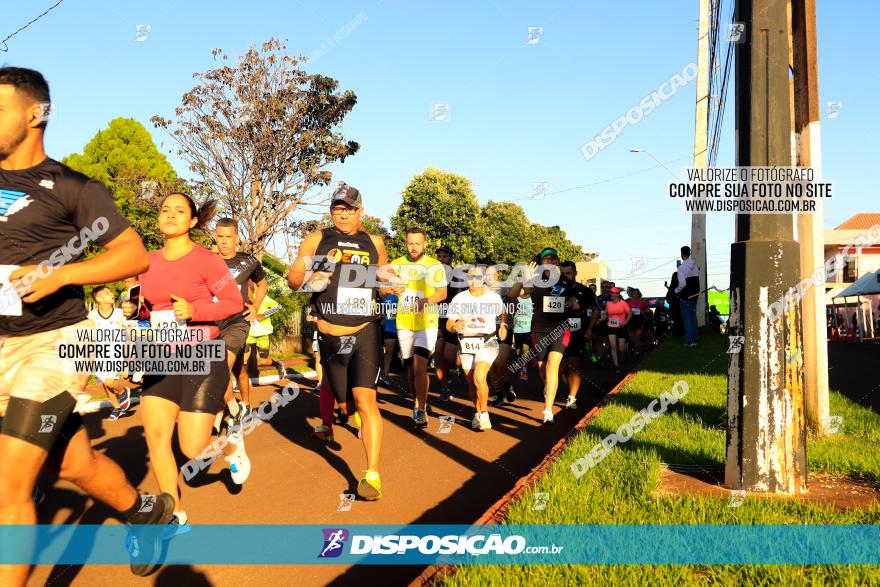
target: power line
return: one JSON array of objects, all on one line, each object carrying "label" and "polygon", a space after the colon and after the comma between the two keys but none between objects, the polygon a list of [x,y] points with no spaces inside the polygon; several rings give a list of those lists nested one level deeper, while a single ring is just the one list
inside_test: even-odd
[{"label": "power line", "polygon": [[58,0],[55,4],[50,7],[44,12],[39,15],[0,41],[1,44],[0,51],[6,52],[10,51],[6,42],[14,36],[27,28],[41,18],[46,15],[62,3],[65,0]]}]

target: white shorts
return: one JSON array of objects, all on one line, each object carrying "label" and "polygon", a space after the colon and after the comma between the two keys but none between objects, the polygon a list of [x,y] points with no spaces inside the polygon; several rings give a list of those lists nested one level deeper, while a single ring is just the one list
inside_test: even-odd
[{"label": "white shorts", "polygon": [[401,359],[406,360],[412,358],[415,352],[415,347],[423,348],[426,352],[425,358],[427,359],[434,350],[438,333],[438,328],[430,328],[428,329],[415,331],[398,329],[397,335],[400,347]]},{"label": "white shorts", "polygon": [[470,371],[474,367],[476,363],[485,363],[491,366],[499,355],[499,343],[497,338],[486,342],[481,350],[476,353],[468,353],[460,352],[461,367],[465,371]]}]

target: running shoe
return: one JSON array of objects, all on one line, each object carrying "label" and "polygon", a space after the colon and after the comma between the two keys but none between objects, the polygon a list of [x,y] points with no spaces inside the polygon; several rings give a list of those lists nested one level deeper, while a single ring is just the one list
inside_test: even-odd
[{"label": "running shoe", "polygon": [[488,412],[483,412],[479,414],[479,429],[482,431],[490,430],[492,427]]},{"label": "running shoe", "polygon": [[543,416],[543,424],[554,424],[554,419],[552,410],[548,408],[544,408],[542,416]]},{"label": "running shoe", "polygon": [[364,473],[364,478],[358,483],[357,492],[360,497],[368,501],[373,501],[382,499],[382,492],[381,481],[378,472],[373,470],[366,470]]},{"label": "running shoe", "polygon": [[320,424],[322,425],[317,426],[311,434],[311,437],[320,440],[327,442],[332,442],[334,439],[333,432],[331,427],[325,424]]},{"label": "running shoe", "polygon": [[362,421],[359,412],[355,412],[353,419],[353,423],[358,432],[357,435],[359,439],[362,437]]},{"label": "running shoe", "polygon": [[287,375],[286,371],[286,367],[283,361],[279,360],[274,360],[274,365],[278,371],[279,379],[285,379]]},{"label": "running shoe", "polygon": [[169,540],[181,535],[188,533],[191,529],[188,523],[188,518],[186,512],[180,511],[182,512],[174,512],[171,520],[163,533],[163,540]]},{"label": "running shoe", "polygon": [[565,408],[573,410],[577,409],[576,398],[570,395],[569,395],[566,401],[566,403]]},{"label": "running shoe", "polygon": [[131,388],[124,387],[123,393],[117,397],[119,408],[124,412],[128,410],[131,406]]},{"label": "running shoe", "polygon": [[414,424],[418,427],[422,428],[426,428],[428,426],[427,413],[423,410],[415,410],[413,418]]},{"label": "running shoe", "polygon": [[392,387],[393,383],[392,381],[387,374],[383,373],[379,375],[379,381],[383,386],[388,387]]},{"label": "running shoe", "polygon": [[471,423],[471,428],[475,430],[479,430],[480,428],[480,413],[476,412],[473,419]]},{"label": "running shoe", "polygon": [[449,401],[452,396],[451,391],[446,387],[441,387],[439,397],[439,401],[444,402]]},{"label": "running shoe", "polygon": [[341,408],[337,408],[337,412],[336,414],[338,422],[342,425],[348,424],[349,416],[344,413],[343,412]]},{"label": "running shoe", "polygon": [[488,401],[488,405],[492,407],[498,407],[504,403],[504,395],[502,391],[498,391],[491,395]]},{"label": "running shoe", "polygon": [[110,421],[114,421],[118,419],[127,412],[123,409],[121,407],[117,407],[112,410],[106,419]]},{"label": "running shoe", "polygon": [[505,400],[506,398],[507,403],[514,403],[517,397],[514,387],[511,383],[505,395]]},{"label": "running shoe", "polygon": [[171,494],[163,493],[155,497],[155,501],[147,501],[143,499],[150,496],[142,496],[142,504],[141,509],[127,520],[128,529],[125,541],[125,546],[130,558],[130,566],[132,574],[139,576],[146,576],[153,572],[161,563],[163,537],[167,526],[172,519],[175,502]]},{"label": "running shoe", "polygon": [[229,464],[233,482],[241,486],[249,476],[251,469],[250,461],[246,453],[243,438],[239,433],[234,433],[229,435],[229,442],[235,445],[235,450],[232,455],[225,457],[226,462]]}]

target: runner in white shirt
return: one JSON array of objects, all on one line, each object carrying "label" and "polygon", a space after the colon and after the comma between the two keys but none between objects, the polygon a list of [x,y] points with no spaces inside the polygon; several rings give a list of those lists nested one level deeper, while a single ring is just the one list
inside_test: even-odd
[{"label": "runner in white shirt", "polygon": [[[505,338],[508,327],[508,317],[504,309],[504,302],[498,294],[487,290],[484,284],[485,268],[470,268],[467,272],[469,289],[456,295],[449,304],[447,315],[447,330],[458,334],[461,361],[461,365],[467,380],[470,394],[475,406],[476,413],[472,422],[472,428],[482,431],[492,429],[488,411],[488,400],[489,388],[487,379],[488,373],[499,352],[499,337]],[[497,320],[500,315],[500,326],[496,329]]]},{"label": "runner in white shirt", "polygon": [[[104,330],[117,330],[124,329],[127,321],[120,308],[115,307],[116,295],[111,289],[103,285],[93,289],[92,296],[96,306],[89,313],[87,317],[93,321],[95,329]],[[94,374],[102,385],[114,408],[108,416],[107,420],[115,420],[127,413],[131,405],[131,391],[123,377],[119,372],[99,372]]]}]

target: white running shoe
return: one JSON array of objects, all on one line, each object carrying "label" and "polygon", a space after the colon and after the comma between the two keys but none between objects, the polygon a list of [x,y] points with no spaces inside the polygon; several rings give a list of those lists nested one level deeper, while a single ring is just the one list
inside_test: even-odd
[{"label": "white running shoe", "polygon": [[229,463],[229,467],[232,475],[233,482],[241,486],[247,479],[251,471],[251,464],[245,450],[243,437],[238,434],[230,434],[228,440],[236,446],[235,450],[232,455],[225,457],[226,462]]},{"label": "white running shoe", "polygon": [[554,423],[554,419],[552,410],[546,407],[543,411],[543,424],[550,424]]},{"label": "white running shoe", "polygon": [[574,410],[577,409],[576,398],[570,395],[569,395],[567,399],[565,407],[568,409]]},{"label": "white running shoe", "polygon": [[476,412],[472,421],[471,424],[472,429],[477,430],[479,430],[481,426],[480,417],[480,413]]},{"label": "white running shoe", "polygon": [[490,430],[492,427],[490,419],[488,412],[483,412],[479,414],[479,429],[482,431]]}]

